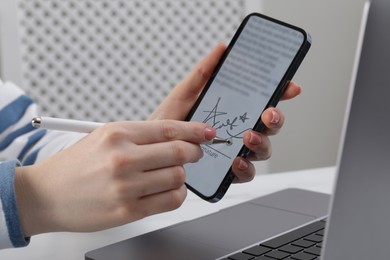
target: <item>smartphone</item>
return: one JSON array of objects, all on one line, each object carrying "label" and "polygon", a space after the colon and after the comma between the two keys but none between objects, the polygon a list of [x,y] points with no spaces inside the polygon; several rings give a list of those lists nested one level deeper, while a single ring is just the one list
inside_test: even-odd
[{"label": "smartphone", "polygon": [[217,130],[217,137],[231,140],[231,144],[225,144],[201,145],[204,155],[202,159],[196,163],[188,164],[184,166],[186,173],[186,187],[202,198],[210,202],[216,202],[223,197],[234,178],[231,166],[234,159],[238,156],[246,157],[249,153],[249,149],[244,146],[242,139],[245,132],[250,129],[261,131],[265,128],[259,117],[266,108],[276,106],[285,89],[300,65],[311,45],[311,37],[302,29],[278,20],[256,13],[252,13],[245,18],[237,31],[216,68],[187,117],[185,121],[196,121],[209,124]]}]

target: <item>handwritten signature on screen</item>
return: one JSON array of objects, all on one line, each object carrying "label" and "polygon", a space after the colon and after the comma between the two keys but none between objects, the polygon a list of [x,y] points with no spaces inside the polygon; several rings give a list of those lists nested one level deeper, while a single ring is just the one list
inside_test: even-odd
[{"label": "handwritten signature on screen", "polygon": [[219,104],[221,100],[220,96],[214,106],[211,110],[204,110],[203,112],[207,114],[207,117],[203,121],[203,123],[210,123],[213,128],[218,129],[225,130],[230,139],[231,138],[242,139],[244,132],[251,128],[242,129],[248,119],[250,119],[248,116],[248,112],[244,112],[243,114],[236,116],[231,116],[226,112],[219,110]]}]

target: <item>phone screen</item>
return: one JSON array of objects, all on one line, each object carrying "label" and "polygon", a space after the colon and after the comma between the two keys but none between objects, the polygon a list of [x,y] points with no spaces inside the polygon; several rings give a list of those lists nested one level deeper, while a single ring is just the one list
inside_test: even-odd
[{"label": "phone screen", "polygon": [[255,127],[259,122],[260,115],[267,106],[271,98],[281,83],[293,61],[306,39],[306,34],[296,28],[277,23],[258,15],[251,15],[233,39],[224,58],[209,82],[196,105],[190,120],[206,123],[217,129],[217,136],[221,138],[228,138],[232,141],[231,145],[224,144],[200,145],[205,155],[199,162],[185,165],[186,175],[186,183],[195,191],[206,197],[210,197],[215,194],[229,170],[234,159],[239,153],[243,146],[242,140],[244,132]]}]

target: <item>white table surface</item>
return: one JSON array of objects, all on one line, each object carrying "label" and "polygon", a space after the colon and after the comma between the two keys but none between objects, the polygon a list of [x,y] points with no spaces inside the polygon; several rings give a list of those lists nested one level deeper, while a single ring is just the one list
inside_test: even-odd
[{"label": "white table surface", "polygon": [[190,192],[182,207],[174,211],[149,217],[139,221],[119,227],[92,233],[55,233],[39,235],[33,237],[29,246],[25,248],[0,250],[0,259],[21,260],[25,259],[34,260],[52,259],[63,260],[84,259],[84,254],[89,251],[94,249],[154,230],[215,212],[223,208],[264,195],[287,188],[299,188],[326,193],[330,194],[333,190],[333,186],[336,173],[336,167],[325,167],[327,168],[310,169],[291,172],[269,174],[257,176],[252,182],[244,184],[236,184],[231,186],[228,192],[220,202],[213,204],[203,201]]}]

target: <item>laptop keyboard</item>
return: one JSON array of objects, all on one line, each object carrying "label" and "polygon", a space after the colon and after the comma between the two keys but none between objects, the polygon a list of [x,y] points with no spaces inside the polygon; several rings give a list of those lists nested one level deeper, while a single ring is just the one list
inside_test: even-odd
[{"label": "laptop keyboard", "polygon": [[273,260],[277,259],[290,260],[319,260],[324,233],[325,224],[325,220],[321,220],[309,224],[285,234],[271,239],[260,244],[246,249],[241,252],[233,254],[223,260],[250,260],[254,259],[259,260]]}]

